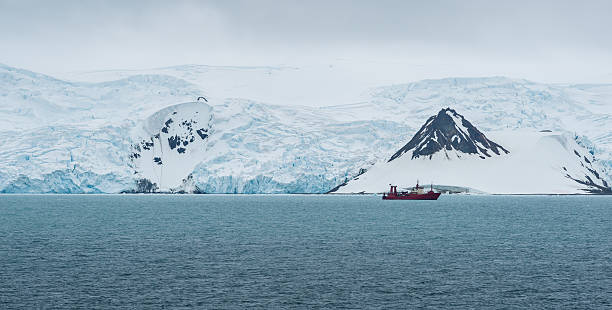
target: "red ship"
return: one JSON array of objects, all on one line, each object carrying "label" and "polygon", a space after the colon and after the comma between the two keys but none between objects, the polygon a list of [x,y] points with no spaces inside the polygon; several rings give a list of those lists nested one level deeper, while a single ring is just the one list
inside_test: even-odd
[{"label": "red ship", "polygon": [[433,185],[431,185],[430,191],[426,193],[424,192],[423,187],[419,186],[418,181],[417,184],[410,192],[405,191],[397,193],[397,186],[390,185],[390,192],[383,194],[382,200],[437,200],[441,193],[437,193],[433,192]]}]

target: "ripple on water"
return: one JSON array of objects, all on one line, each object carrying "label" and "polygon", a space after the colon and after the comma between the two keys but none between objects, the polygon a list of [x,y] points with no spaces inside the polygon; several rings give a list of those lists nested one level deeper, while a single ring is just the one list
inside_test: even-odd
[{"label": "ripple on water", "polygon": [[0,195],[0,303],[9,308],[146,308],[157,307],[252,308],[361,308],[460,307],[483,308],[604,308],[612,306],[612,197],[588,196],[445,196],[434,202],[385,202],[374,196],[328,196],[118,195],[38,196]]}]

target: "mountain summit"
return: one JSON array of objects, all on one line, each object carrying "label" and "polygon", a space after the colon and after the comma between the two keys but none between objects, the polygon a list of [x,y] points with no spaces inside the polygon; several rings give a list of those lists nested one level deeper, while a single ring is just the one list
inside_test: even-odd
[{"label": "mountain summit", "polygon": [[427,157],[432,158],[433,154],[443,151],[446,158],[450,160],[452,152],[459,158],[464,154],[469,154],[476,155],[483,159],[489,157],[493,154],[498,155],[510,153],[505,148],[490,140],[467,120],[450,107],[439,111],[437,115],[431,116],[407,144],[396,152],[389,160],[389,162],[400,157],[411,150],[412,154],[411,160],[421,157]]}]

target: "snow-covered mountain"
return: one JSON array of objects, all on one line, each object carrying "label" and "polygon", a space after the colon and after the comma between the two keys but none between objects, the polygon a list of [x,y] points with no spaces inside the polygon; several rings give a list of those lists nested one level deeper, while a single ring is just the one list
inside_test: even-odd
[{"label": "snow-covered mountain", "polygon": [[[489,145],[474,144],[478,147],[486,147],[486,153],[495,158],[515,154],[511,144],[497,138],[492,132],[553,130],[570,143],[578,143],[577,151],[588,159],[601,178],[610,181],[612,164],[611,102],[612,85],[548,85],[504,78],[478,78],[432,80],[366,89],[360,88],[349,79],[326,84],[331,88],[321,92],[305,81],[314,81],[321,72],[296,68],[184,66],[142,71],[84,73],[74,77],[97,76],[85,82],[64,80],[0,64],[0,192],[59,192],[74,193],[117,192],[135,189],[137,180],[147,179],[163,190],[195,190],[212,193],[269,193],[326,192],[380,162],[385,162],[418,131],[424,120],[442,108],[451,107],[459,111],[486,133]],[[287,103],[317,101],[324,94],[332,93],[334,88],[343,95],[336,97],[338,105],[319,107],[294,106]],[[359,98],[359,103],[344,104],[343,98]],[[204,94],[210,102],[190,102]],[[491,149],[492,143],[499,144],[499,156]],[[249,98],[263,98],[265,103]]]},{"label": "snow-covered mountain", "polygon": [[168,190],[177,188],[187,181],[188,176],[200,162],[204,161],[209,153],[207,148],[209,137],[213,131],[213,120],[212,107],[202,102],[193,102],[169,107],[157,112],[145,120],[137,130],[141,131],[132,135],[132,137],[137,137],[137,143],[133,144],[130,156],[132,166],[139,178],[148,180],[154,183],[162,190]]},{"label": "snow-covered mountain", "polygon": [[491,141],[462,116],[452,109],[446,108],[430,118],[426,122],[409,143],[394,154],[388,162],[381,162],[337,189],[337,193],[378,193],[386,191],[389,183],[408,186],[420,179],[433,180],[436,184],[459,187],[488,193],[505,194],[579,193],[610,192],[608,184],[599,173],[592,156],[570,136],[548,130],[541,131],[521,130],[490,133],[500,144]]},{"label": "snow-covered mountain", "polygon": [[508,151],[496,143],[490,140],[467,120],[453,109],[448,108],[440,110],[438,114],[430,117],[422,127],[408,143],[391,156],[390,161],[398,158],[411,150],[411,158],[427,157],[431,160],[435,153],[443,154],[445,158],[460,158],[467,155],[475,155],[483,159],[486,157],[491,157],[491,154],[500,155],[503,153],[507,154]]}]

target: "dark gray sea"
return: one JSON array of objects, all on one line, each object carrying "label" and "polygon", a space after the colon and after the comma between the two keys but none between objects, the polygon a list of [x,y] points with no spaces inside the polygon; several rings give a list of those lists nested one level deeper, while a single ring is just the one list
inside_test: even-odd
[{"label": "dark gray sea", "polygon": [[380,196],[337,196],[281,195],[275,196],[217,195],[0,195],[0,308],[15,309],[169,308],[268,309],[303,308],[473,308],[482,309],[535,308],[566,309],[571,308],[612,309],[612,196],[443,196],[437,201],[382,201]]}]

